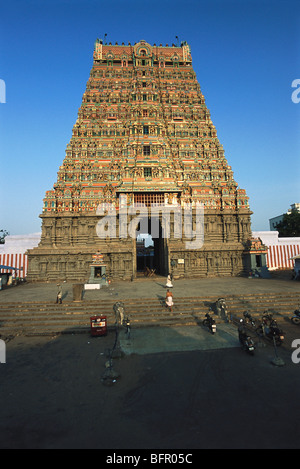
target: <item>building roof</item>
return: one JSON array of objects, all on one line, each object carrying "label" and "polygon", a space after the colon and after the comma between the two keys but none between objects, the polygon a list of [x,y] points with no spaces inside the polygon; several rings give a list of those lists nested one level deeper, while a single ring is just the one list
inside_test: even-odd
[{"label": "building roof", "polygon": [[14,267],[10,266],[0,265],[0,270],[4,269],[9,270],[23,270],[23,267],[19,268]]},{"label": "building roof", "polygon": [[292,260],[300,259],[300,254],[297,255],[290,258]]},{"label": "building roof", "polygon": [[167,43],[165,46],[153,44],[153,46],[143,40],[139,41],[138,43],[125,45],[123,42],[120,46],[117,42],[114,46],[112,43],[107,44],[106,42],[104,45],[102,40],[96,39],[95,46],[96,58],[104,59],[112,54],[114,59],[120,59],[125,56],[130,57],[134,54],[134,55],[139,58],[141,50],[145,52],[145,57],[150,57],[154,56],[157,59],[163,58],[170,59],[177,56],[177,60],[184,61],[191,61],[190,46],[186,42],[182,42],[180,46],[173,44],[170,47]]}]

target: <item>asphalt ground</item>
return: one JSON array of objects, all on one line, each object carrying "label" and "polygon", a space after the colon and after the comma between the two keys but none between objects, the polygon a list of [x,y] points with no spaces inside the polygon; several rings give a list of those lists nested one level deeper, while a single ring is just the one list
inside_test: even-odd
[{"label": "asphalt ground", "polygon": [[[6,363],[0,365],[0,398],[2,403],[0,413],[0,449],[98,449],[104,451],[131,450],[136,455],[140,449],[164,452],[190,450],[195,456],[200,449],[299,449],[300,433],[300,408],[298,404],[300,384],[300,365],[292,362],[291,338],[300,334],[300,326],[293,326],[286,343],[278,352],[284,364],[280,367],[273,364],[275,353],[272,344],[258,345],[252,357],[240,348],[231,334],[227,345],[177,351],[155,351],[155,340],[160,341],[163,333],[167,344],[171,335],[193,335],[194,341],[197,332],[174,330],[160,331],[156,328],[132,332],[131,342],[142,340],[153,342],[151,351],[140,353],[130,349],[124,354],[117,355],[110,362],[109,357],[115,345],[115,335],[111,333],[104,337],[91,337],[87,334],[46,337],[16,337],[7,344]],[[119,333],[121,349],[129,346],[124,330]],[[203,330],[212,345],[213,338],[208,331]],[[108,369],[115,381],[105,379]],[[99,452],[96,461],[101,461]]]},{"label": "asphalt ground", "polygon": [[[275,350],[271,342],[258,341],[254,356],[249,356],[239,345],[234,324],[220,324],[214,337],[198,323],[194,327],[170,328],[157,327],[133,330],[129,339],[123,328],[118,336],[110,331],[106,337],[91,337],[89,333],[48,337],[15,337],[6,344],[6,363],[0,363],[0,449],[98,449],[97,462],[105,461],[106,455],[130,450],[133,455],[144,449],[154,452],[171,452],[189,451],[195,457],[203,449],[300,449],[300,409],[299,403],[300,380],[300,363],[294,363],[291,356],[300,356],[292,346],[294,340],[300,338],[300,327],[287,322],[284,326],[286,337],[283,346]],[[174,282],[174,292],[179,296],[190,296],[234,294],[275,291],[299,291],[299,282],[278,279],[220,279],[186,280]],[[88,293],[132,298],[135,294],[148,297],[162,291],[165,279],[156,278],[126,283],[113,283],[109,289]],[[29,284],[1,291],[1,301],[45,301],[56,296],[56,285]]]}]

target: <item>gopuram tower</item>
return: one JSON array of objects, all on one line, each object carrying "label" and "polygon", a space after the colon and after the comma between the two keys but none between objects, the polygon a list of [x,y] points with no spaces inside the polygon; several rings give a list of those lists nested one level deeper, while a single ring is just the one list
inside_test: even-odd
[{"label": "gopuram tower", "polygon": [[[128,232],[134,228],[153,235],[154,225],[159,236],[154,237],[154,272],[165,275],[172,271],[174,277],[239,276],[245,273],[245,260],[251,237],[250,211],[245,190],[239,188],[233,176],[233,172],[225,157],[193,68],[190,47],[185,41],[179,46],[152,46],[143,40],[133,45],[105,44],[98,38],[94,45],[93,64],[63,163],[59,168],[57,180],[52,189],[46,192],[42,215],[42,236],[39,246],[28,251],[29,261],[28,280],[37,281],[55,280],[88,281],[93,256],[100,253],[108,275],[114,279],[134,279],[137,271],[137,238]],[[173,209],[191,207],[190,225],[194,231],[197,222],[195,208],[200,205],[204,208],[203,232],[204,238],[201,246],[189,248],[182,216],[176,217]],[[167,229],[160,213],[156,213],[156,226],[145,208],[165,207],[170,215]],[[106,236],[101,236],[100,226],[107,228]],[[139,224],[136,220],[140,212],[142,216]]]}]

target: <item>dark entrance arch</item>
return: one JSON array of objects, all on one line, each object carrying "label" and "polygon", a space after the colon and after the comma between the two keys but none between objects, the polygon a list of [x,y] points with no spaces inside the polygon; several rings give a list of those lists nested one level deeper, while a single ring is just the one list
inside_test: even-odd
[{"label": "dark entrance arch", "polygon": [[154,269],[156,274],[163,275],[168,275],[169,270],[168,239],[163,236],[163,231],[160,218],[155,221],[158,225],[158,229],[153,230],[153,222],[149,217],[146,223],[139,223],[137,230],[138,232],[141,224],[143,227],[148,226],[148,230],[147,233],[140,233],[136,240],[136,273],[143,272],[147,267],[150,269]]}]

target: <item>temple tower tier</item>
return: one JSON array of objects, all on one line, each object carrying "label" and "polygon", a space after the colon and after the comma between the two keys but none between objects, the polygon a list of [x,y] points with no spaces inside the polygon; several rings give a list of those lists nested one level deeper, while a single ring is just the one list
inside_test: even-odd
[{"label": "temple tower tier", "polygon": [[[134,45],[105,44],[98,38],[94,44],[93,64],[70,140],[53,189],[46,192],[42,215],[42,236],[39,246],[28,251],[29,266],[27,279],[33,281],[62,280],[87,282],[90,276],[92,260],[95,253],[101,253],[105,267],[105,276],[117,279],[133,279],[142,266],[163,275],[173,272],[174,277],[234,276],[245,274],[249,267],[249,241],[251,237],[251,214],[245,190],[238,187],[217,135],[193,68],[190,47],[186,42],[173,46],[151,45],[142,40]],[[147,234],[152,241],[150,248],[141,249],[136,237]]]}]

